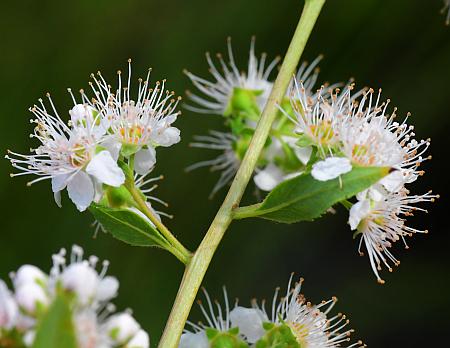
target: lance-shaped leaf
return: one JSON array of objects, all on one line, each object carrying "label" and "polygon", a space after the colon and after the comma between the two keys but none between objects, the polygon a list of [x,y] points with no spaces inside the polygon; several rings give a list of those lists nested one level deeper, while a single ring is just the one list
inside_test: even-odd
[{"label": "lance-shaped leaf", "polygon": [[54,300],[47,312],[42,318],[38,326],[35,339],[32,348],[78,348],[70,305],[70,299],[67,295],[61,294]]},{"label": "lance-shaped leaf", "polygon": [[349,198],[366,189],[380,180],[390,172],[390,168],[386,167],[364,167],[354,166],[351,171],[335,179],[327,181],[319,181],[313,178],[309,172],[285,181],[280,184],[271,191],[262,203],[256,204],[251,206],[239,208],[235,210],[234,218],[239,219],[251,217],[258,217],[285,223],[292,223],[302,221],[309,221],[321,216],[325,212],[336,203]]},{"label": "lance-shaped leaf", "polygon": [[112,208],[97,204],[92,204],[89,209],[99,223],[110,233],[116,238],[124,242],[134,246],[156,246],[164,248],[169,244],[165,239],[151,223],[149,220],[128,208]]}]

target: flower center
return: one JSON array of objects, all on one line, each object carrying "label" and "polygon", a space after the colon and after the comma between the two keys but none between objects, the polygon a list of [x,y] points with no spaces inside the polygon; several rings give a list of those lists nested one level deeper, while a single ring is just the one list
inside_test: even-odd
[{"label": "flower center", "polygon": [[142,137],[144,132],[144,128],[140,126],[136,125],[131,126],[127,127],[122,127],[119,129],[119,133],[122,138],[126,143],[133,144],[138,144]]},{"label": "flower center", "polygon": [[372,165],[375,163],[376,159],[375,154],[370,152],[368,146],[364,145],[356,144],[352,147],[352,159],[356,162],[360,164],[367,165]]},{"label": "flower center", "polygon": [[334,132],[332,128],[331,123],[329,120],[325,120],[316,125],[312,125],[310,126],[310,130],[317,140],[319,144],[327,144],[331,142],[333,140],[334,136]]},{"label": "flower center", "polygon": [[297,341],[300,345],[301,348],[306,348],[308,347],[308,343],[307,338],[309,334],[307,327],[304,324],[289,322],[286,324],[289,326],[293,333]]},{"label": "flower center", "polygon": [[75,144],[72,150],[72,152],[70,156],[70,162],[72,166],[77,167],[82,167],[90,160],[91,156],[89,152],[84,145],[80,144]]}]

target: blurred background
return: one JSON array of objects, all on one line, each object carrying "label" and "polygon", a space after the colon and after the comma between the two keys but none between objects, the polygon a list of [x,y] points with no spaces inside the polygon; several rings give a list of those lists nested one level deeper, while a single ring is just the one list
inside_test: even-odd
[{"label": "blurred background", "polygon": [[[314,303],[335,295],[340,299],[336,309],[349,315],[356,330],[354,337],[363,339],[370,347],[418,347],[447,346],[450,322],[448,205],[448,160],[450,80],[450,28],[444,25],[445,17],[439,13],[443,1],[403,0],[328,0],[302,58],[310,61],[319,54],[324,53],[319,81],[344,81],[354,76],[359,86],[383,87],[383,97],[392,99],[402,116],[410,110],[418,138],[432,137],[433,160],[425,165],[427,174],[414,185],[417,193],[432,189],[443,197],[430,208],[431,214],[422,214],[409,221],[414,227],[431,230],[429,235],[418,235],[410,240],[408,251],[399,244],[394,251],[403,264],[393,274],[383,271],[384,286],[378,285],[366,258],[358,256],[357,245],[346,223],[347,214],[341,210],[314,223],[283,225],[258,220],[233,223],[224,239],[204,282],[212,297],[221,297],[221,285],[226,284],[230,297],[239,297],[244,305],[251,297],[270,298],[276,286],[285,287],[291,271],[305,278],[304,293]],[[225,52],[227,35],[232,37],[236,59],[245,69],[251,35],[257,35],[257,52],[266,52],[272,57],[285,52],[299,16],[303,1],[212,0],[168,1],[118,0],[38,1],[24,0],[4,3],[0,16],[1,49],[0,60],[0,153],[10,148],[23,153],[36,144],[27,137],[32,130],[27,109],[49,90],[62,115],[72,106],[66,88],[87,88],[89,74],[100,69],[109,80],[114,81],[116,69],[126,70],[126,59],[132,57],[135,78],[144,75],[148,67],[153,67],[153,80],[167,78],[169,88],[182,95],[191,84],[181,71],[186,68],[202,76],[208,76],[204,52]],[[79,214],[66,196],[61,209],[54,204],[49,181],[26,187],[27,178],[10,179],[11,166],[3,159],[0,164],[1,217],[0,228],[0,277],[4,279],[21,264],[33,263],[49,271],[52,252],[75,243],[84,247],[86,252],[111,261],[110,274],[119,277],[121,288],[116,302],[119,308],[131,307],[142,326],[151,333],[153,347],[159,339],[176,293],[184,269],[178,261],[163,251],[128,247],[102,232],[94,239],[90,213]],[[216,153],[188,148],[192,135],[223,128],[221,118],[184,112],[175,125],[182,130],[182,142],[169,149],[161,149],[155,174],[164,174],[165,178],[157,192],[157,196],[171,203],[168,211],[176,217],[166,223],[189,248],[194,249],[201,239],[225,195],[224,189],[211,200],[207,198],[218,176],[205,169],[186,174],[183,169],[193,162],[213,157]],[[190,319],[201,320],[199,310],[194,308]],[[253,186],[248,189],[247,202],[252,200]]]}]

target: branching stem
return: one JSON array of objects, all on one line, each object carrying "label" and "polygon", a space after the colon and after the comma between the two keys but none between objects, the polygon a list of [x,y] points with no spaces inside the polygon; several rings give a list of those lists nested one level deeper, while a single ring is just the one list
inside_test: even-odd
[{"label": "branching stem", "polygon": [[286,90],[297,66],[305,46],[323,5],[326,0],[306,0],[304,8],[299,22],[266,105],[262,113],[254,134],[244,158],[225,199],[200,245],[187,266],[175,301],[169,318],[159,344],[159,348],[177,348],[185,324],[199,288],[213,256],[218,246],[233,218],[233,209],[237,208],[254,170],[259,157],[278,111],[278,107],[285,95]]}]

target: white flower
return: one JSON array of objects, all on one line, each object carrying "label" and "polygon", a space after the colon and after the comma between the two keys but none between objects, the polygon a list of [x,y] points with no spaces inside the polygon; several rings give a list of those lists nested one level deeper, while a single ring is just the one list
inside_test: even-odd
[{"label": "white flower", "polygon": [[183,334],[181,337],[179,348],[207,348],[211,346],[206,335],[206,329],[216,330],[219,337],[222,333],[237,346],[237,344],[242,343],[243,337],[240,333],[230,334],[230,330],[235,328],[231,322],[230,311],[230,307],[227,293],[225,288],[223,288],[224,304],[224,308],[222,308],[218,301],[212,301],[205,289],[202,289],[206,300],[205,307],[199,300],[198,302],[205,321],[197,324],[188,321],[187,324],[193,329],[189,330],[185,329]]},{"label": "white flower", "polygon": [[13,296],[9,290],[4,282],[0,279],[0,332],[2,328],[10,330],[16,323],[19,312],[17,304]]},{"label": "white flower", "polygon": [[385,191],[384,194],[378,191],[375,196],[369,190],[358,196],[358,202],[354,204],[350,210],[349,219],[349,223],[352,230],[357,230],[361,235],[359,246],[359,253],[363,255],[361,249],[363,241],[364,242],[373,272],[376,276],[379,283],[384,283],[378,273],[381,269],[382,264],[392,272],[391,263],[398,266],[400,263],[389,250],[393,243],[401,239],[404,243],[405,247],[408,248],[405,237],[411,236],[415,233],[427,233],[427,230],[419,230],[405,225],[405,217],[412,215],[414,211],[427,211],[414,205],[421,202],[431,202],[439,196],[433,195],[429,192],[423,195],[408,195],[407,189],[403,189],[395,194]]},{"label": "white flower", "polygon": [[347,87],[344,93],[342,93],[343,97],[338,98],[332,91],[328,93],[323,94],[322,89],[317,92],[313,98],[312,98],[303,84],[294,79],[291,94],[291,105],[295,115],[295,119],[283,110],[284,114],[296,124],[295,132],[304,138],[308,140],[309,144],[301,147],[307,147],[314,144],[319,150],[322,156],[327,156],[332,148],[340,142],[336,130],[336,124],[349,108],[350,94],[351,87]]},{"label": "white flower", "polygon": [[254,177],[254,182],[258,188],[264,191],[270,191],[283,181],[284,177],[285,177],[284,172],[275,165],[271,163],[262,170],[259,170]]},{"label": "white flower", "polygon": [[115,306],[107,301],[116,296],[119,284],[116,278],[106,275],[109,262],[103,262],[103,266],[99,273],[95,270],[99,259],[95,256],[90,256],[87,261],[83,259],[83,249],[75,245],[72,249],[69,259],[70,264],[66,265],[66,250],[62,249],[52,257],[53,265],[48,276],[34,266],[24,265],[15,273],[11,274],[15,289],[13,294],[0,279],[0,329],[13,330],[24,343],[26,347],[32,347],[36,330],[40,326],[41,313],[48,309],[57,296],[61,296],[61,290],[71,291],[76,295],[71,301],[71,309],[78,347],[83,348],[112,348],[120,346],[125,348],[149,348],[149,337],[141,328],[128,312],[112,315],[115,311]]},{"label": "white flower", "polygon": [[89,206],[101,189],[101,183],[113,186],[120,186],[125,180],[124,174],[108,151],[99,151],[105,130],[96,121],[102,116],[90,109],[84,113],[78,109],[85,108],[77,104],[72,111],[72,120],[69,127],[61,118],[57,112],[49,95],[47,95],[52,109],[48,111],[41,99],[40,106],[35,105],[30,111],[35,115],[36,119],[32,121],[37,124],[34,132],[31,136],[39,140],[41,144],[38,148],[34,149],[32,155],[24,155],[9,151],[7,157],[11,162],[13,166],[22,171],[11,175],[15,176],[31,174],[38,175],[37,179],[32,180],[29,185],[45,179],[51,179],[56,202],[61,205],[60,191],[67,187],[69,196],[81,212]]},{"label": "white flower", "polygon": [[[344,343],[350,340],[349,335],[354,331],[350,329],[342,331],[349,322],[344,315],[340,314],[328,318],[329,313],[336,303],[337,299],[333,297],[331,300],[324,301],[318,305],[313,305],[305,300],[304,296],[300,294],[301,287],[303,279],[291,289],[292,276],[291,277],[285,297],[278,301],[279,288],[276,291],[273,299],[271,316],[266,312],[264,304],[261,309],[255,300],[253,307],[262,312],[262,316],[275,325],[287,325],[291,330],[296,340],[301,347],[316,348],[328,348],[343,347]],[[252,333],[255,339],[261,338],[263,333],[257,334],[260,328],[256,328]],[[359,341],[346,347],[346,348],[363,346],[362,342]]]},{"label": "white flower", "polygon": [[265,332],[263,328],[263,323],[269,321],[265,313],[257,308],[248,308],[237,306],[230,313],[230,320],[233,327],[238,327],[241,334],[245,337],[248,342],[252,344],[257,342],[259,338],[263,336]]},{"label": "white flower", "polygon": [[42,270],[35,266],[26,264],[20,267],[15,273],[11,274],[13,281],[13,286],[17,289],[24,285],[29,283],[38,284],[44,285],[47,281],[48,277]]},{"label": "white flower", "polygon": [[139,330],[127,344],[127,348],[149,348],[150,344],[150,341],[149,336],[145,331],[141,330]]},{"label": "white flower", "polygon": [[213,159],[199,162],[191,165],[185,169],[188,171],[203,167],[210,167],[211,172],[220,171],[220,177],[213,189],[210,196],[211,197],[223,187],[230,183],[239,168],[240,161],[232,145],[237,141],[237,137],[230,133],[214,131],[210,131],[208,136],[196,136],[193,138],[197,141],[189,145],[198,148],[203,148],[221,151],[220,155]]},{"label": "white flower", "polygon": [[78,302],[82,306],[92,305],[93,307],[97,307],[102,303],[110,300],[116,296],[119,284],[116,278],[106,275],[109,264],[108,260],[103,261],[103,266],[100,273],[95,270],[98,262],[98,257],[92,256],[87,260],[83,260],[83,249],[78,246],[73,245],[70,260],[70,264],[66,266],[65,249],[62,249],[59,254],[53,255],[53,266],[50,273],[50,282],[54,285],[59,282],[67,290],[72,291],[76,294]]},{"label": "white flower", "polygon": [[27,314],[34,315],[39,305],[46,307],[50,304],[50,300],[48,296],[42,286],[34,283],[27,283],[15,290],[15,298],[20,308],[26,311]]},{"label": "white flower", "polygon": [[232,96],[235,89],[238,88],[257,92],[257,99],[260,109],[264,107],[272,86],[272,83],[268,81],[269,76],[279,61],[278,57],[273,60],[266,67],[266,54],[262,54],[259,60],[255,55],[255,38],[251,41],[247,71],[242,73],[236,66],[231,45],[231,40],[229,37],[227,42],[228,50],[228,62],[225,62],[223,57],[219,54],[217,55],[219,60],[220,68],[218,69],[211,58],[209,53],[205,54],[209,66],[209,70],[215,80],[210,81],[195,75],[190,72],[186,71],[185,72],[195,86],[205,97],[190,93],[188,93],[188,97],[199,106],[185,106],[191,110],[200,113],[223,115],[229,105]]},{"label": "white flower", "polygon": [[140,331],[140,326],[136,321],[129,313],[125,312],[111,316],[106,322],[104,330],[108,333],[109,337],[116,343],[121,345],[127,342]]},{"label": "white flower", "polygon": [[366,166],[382,166],[391,167],[398,170],[381,181],[385,188],[392,192],[397,191],[406,183],[414,181],[420,175],[424,172],[418,169],[422,162],[430,158],[423,156],[430,144],[430,140],[415,140],[414,127],[406,124],[409,114],[402,123],[394,121],[396,116],[395,111],[390,115],[385,114],[390,101],[380,104],[380,93],[374,98],[374,92],[371,88],[361,99],[358,105],[352,106],[352,110],[338,124],[336,130],[340,140],[340,151],[355,164]]},{"label": "white flower", "polygon": [[209,348],[209,344],[205,331],[194,332],[185,332],[182,334],[178,348]]},{"label": "white flower", "polygon": [[[131,72],[131,60],[129,60],[127,84],[122,86],[122,73],[118,71],[118,87],[116,91],[112,90],[99,71],[98,76],[91,75],[95,83],[90,83],[96,97],[92,105],[101,114],[103,119],[111,120],[108,135],[103,144],[116,158],[121,150],[125,157],[135,153],[135,169],[137,173],[143,175],[148,173],[153,167],[156,161],[155,147],[160,146],[167,147],[180,142],[180,131],[172,126],[180,112],[175,111],[180,98],[174,98],[174,93],[165,89],[165,80],[156,82],[154,88],[150,88],[150,69],[145,80],[139,79],[139,86],[135,100],[130,96]],[[88,100],[85,94],[84,99]]]},{"label": "white flower", "polygon": [[86,304],[92,300],[96,293],[99,281],[97,272],[89,266],[88,261],[76,263],[70,265],[65,269],[61,275],[62,284],[64,288],[72,291],[77,294],[78,300],[81,304]]},{"label": "white flower", "polygon": [[99,321],[98,316],[96,311],[90,308],[86,308],[74,314],[74,321],[77,340],[78,344],[80,348],[101,347],[101,344],[107,343],[107,339],[103,335],[99,327]]},{"label": "white flower", "polygon": [[317,180],[322,181],[326,181],[337,178],[341,175],[349,172],[352,168],[349,158],[335,157],[329,157],[324,160],[315,163],[312,167],[311,175]]},{"label": "white flower", "polygon": [[348,222],[352,230],[355,230],[363,219],[369,214],[371,208],[370,207],[371,203],[369,199],[364,199],[359,201],[353,205],[352,206],[349,213],[349,218]]}]

